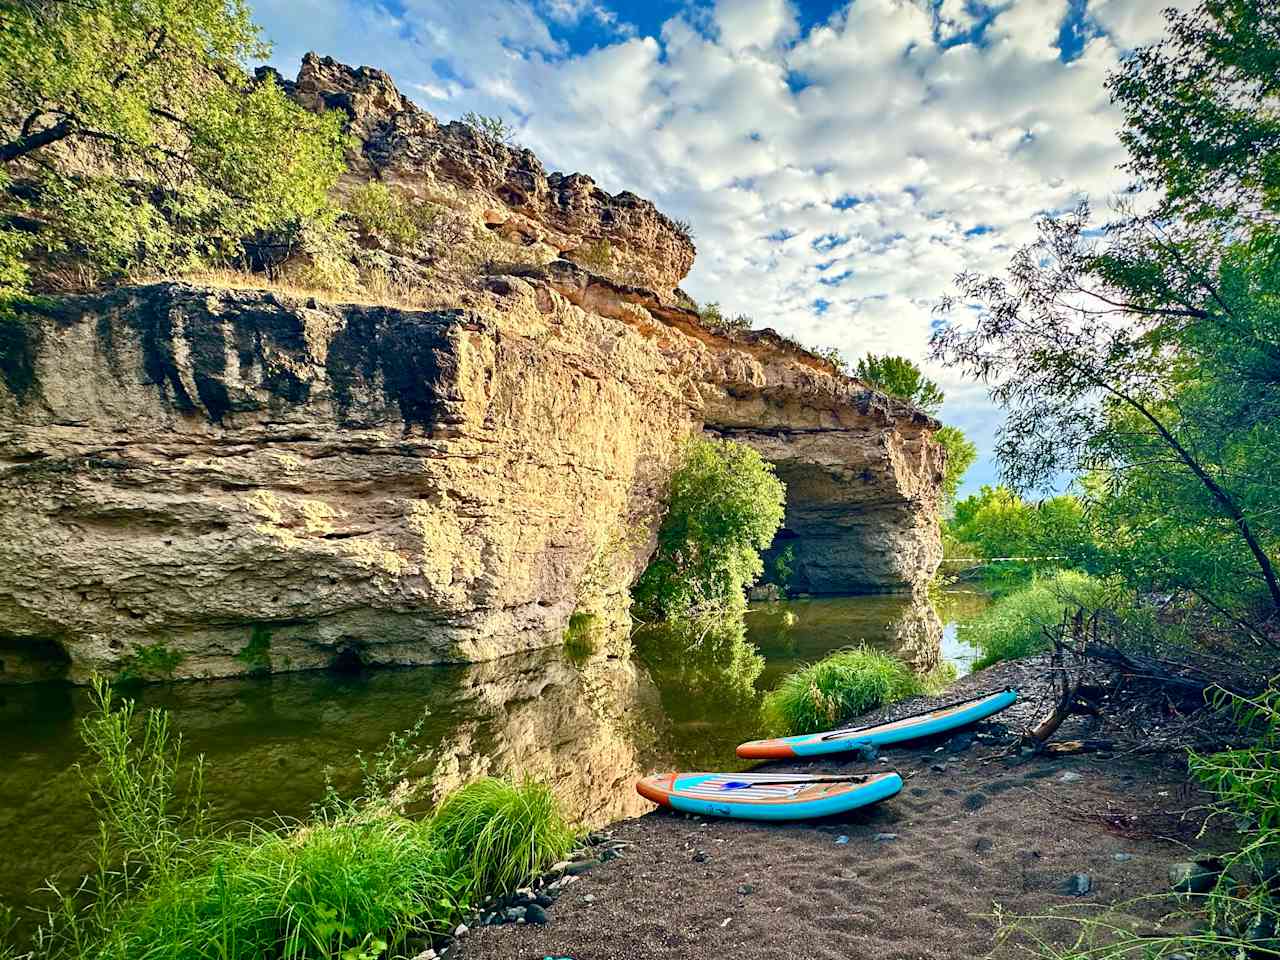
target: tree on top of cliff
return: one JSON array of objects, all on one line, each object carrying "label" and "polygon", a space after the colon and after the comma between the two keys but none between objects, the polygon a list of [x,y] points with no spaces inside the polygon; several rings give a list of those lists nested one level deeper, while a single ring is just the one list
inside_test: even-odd
[{"label": "tree on top of cliff", "polygon": [[936,415],[944,402],[944,394],[935,382],[924,375],[923,371],[907,357],[868,353],[856,362],[852,375],[876,389],[912,403],[931,415]]},{"label": "tree on top of cliff", "polygon": [[242,239],[256,232],[320,221],[334,216],[327,194],[343,167],[344,136],[340,116],[311,114],[289,101],[270,76],[255,84],[241,64],[268,54],[243,0],[17,0],[0,10],[0,165],[10,184],[3,197],[7,215],[0,252],[0,278],[8,277],[10,290],[22,282],[15,254],[63,255],[98,276],[223,260],[238,254]]},{"label": "tree on top of cliff", "polygon": [[[906,357],[868,353],[856,363],[852,375],[878,390],[912,403],[931,415],[936,416],[945,400],[945,395],[935,381],[925,376],[919,366]],[[961,480],[977,458],[977,448],[959,428],[948,425],[940,428],[933,438],[946,449],[947,457],[942,486],[942,499],[944,511],[956,498]]]}]

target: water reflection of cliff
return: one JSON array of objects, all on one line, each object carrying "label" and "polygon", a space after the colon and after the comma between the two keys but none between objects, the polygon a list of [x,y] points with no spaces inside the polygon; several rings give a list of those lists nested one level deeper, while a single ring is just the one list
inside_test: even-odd
[{"label": "water reflection of cliff", "polygon": [[769,669],[764,679],[768,683],[800,662],[812,662],[839,648],[864,643],[891,653],[907,662],[920,672],[931,670],[940,663],[943,625],[938,613],[926,594],[894,594],[856,597],[824,597],[753,606],[747,615],[747,636],[769,660]]},{"label": "water reflection of cliff", "polygon": [[[433,777],[424,804],[478,775],[530,777],[551,783],[571,819],[592,826],[650,809],[631,786],[637,776],[659,769],[735,769],[734,746],[758,732],[760,693],[801,662],[816,660],[837,648],[864,641],[893,651],[923,670],[938,663],[942,627],[929,603],[906,596],[803,600],[754,608],[742,624],[690,633],[666,630],[638,631],[631,660],[609,654],[627,646],[602,637],[592,652],[570,655],[560,646],[476,665],[384,670],[350,675],[309,673],[155,686],[133,691],[143,707],[163,706],[184,736],[186,756],[206,755],[208,792],[222,823],[301,815],[322,795],[327,767],[340,791],[352,793],[359,779],[352,753],[374,751],[429,710],[422,740],[431,755],[415,772]],[[73,763],[81,756],[76,728],[88,705],[85,690],[59,685],[0,688],[0,822],[0,902],[31,903],[31,892],[50,874],[76,875],[87,869],[95,826]]]},{"label": "water reflection of cliff", "polygon": [[[415,772],[431,775],[428,800],[484,773],[551,782],[571,819],[592,826],[650,809],[631,786],[655,754],[662,722],[657,692],[644,670],[628,660],[599,656],[574,664],[558,648],[477,665],[389,670],[350,675],[311,673],[146,687],[133,692],[143,707],[165,707],[183,736],[185,756],[206,755],[208,791],[217,818],[224,823],[305,814],[323,792],[326,768],[340,791],[350,795],[359,785],[353,753],[379,750],[390,733],[410,727],[429,708],[422,741],[431,753]],[[29,904],[32,892],[50,874],[74,876],[88,869],[94,822],[73,764],[81,757],[76,731],[88,704],[84,690],[58,685],[5,688],[0,694],[0,754],[9,759],[0,769],[0,903]]]}]

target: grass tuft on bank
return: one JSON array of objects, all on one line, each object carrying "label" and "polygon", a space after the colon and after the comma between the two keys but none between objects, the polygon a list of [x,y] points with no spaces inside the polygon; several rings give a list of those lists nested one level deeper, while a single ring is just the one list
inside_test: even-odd
[{"label": "grass tuft on bank", "polygon": [[1106,596],[1106,583],[1082,572],[1066,570],[1035,578],[1031,583],[999,599],[966,628],[964,638],[981,652],[973,667],[977,671],[999,662],[1032,655],[1049,648],[1045,628],[1061,623],[1064,614],[1081,608],[1096,609],[1104,603]]},{"label": "grass tuft on bank", "polygon": [[0,942],[0,960],[258,960],[372,960],[416,954],[435,936],[447,933],[481,899],[527,883],[571,850],[575,838],[547,787],[532,782],[516,785],[492,778],[471,782],[445,799],[429,819],[402,816],[407,771],[419,758],[415,741],[421,725],[393,736],[373,757],[356,757],[364,775],[361,798],[347,801],[330,789],[309,818],[231,832],[211,830],[203,797],[204,765],[181,763],[181,741],[160,709],[138,714],[132,701],[116,699],[109,685],[97,683],[94,690],[94,712],[83,722],[82,735],[91,757],[82,770],[99,819],[100,842],[94,871],[73,891],[50,888],[57,902],[37,932],[31,951]]},{"label": "grass tuft on bank", "polygon": [[553,793],[544,785],[528,781],[518,786],[496,778],[484,778],[469,784],[446,799],[438,809],[431,823],[431,838],[439,848],[450,851],[454,867],[460,876],[466,876],[476,891],[510,890],[526,885],[555,863],[568,855],[574,844],[574,833],[560,814]]},{"label": "grass tuft on bank", "polygon": [[921,679],[908,665],[886,653],[865,646],[838,651],[816,663],[805,666],[783,678],[764,699],[764,712],[768,728],[776,735],[799,735],[826,730],[850,718],[889,703],[924,693],[941,682],[942,675]]}]

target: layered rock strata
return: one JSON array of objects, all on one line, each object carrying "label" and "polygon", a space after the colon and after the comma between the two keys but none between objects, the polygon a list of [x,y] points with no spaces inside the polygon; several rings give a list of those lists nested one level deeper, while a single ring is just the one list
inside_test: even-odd
[{"label": "layered rock strata", "polygon": [[[627,591],[652,549],[667,480],[684,437],[701,432],[748,442],[774,464],[789,487],[784,539],[796,555],[797,586],[817,593],[919,588],[941,558],[935,514],[943,464],[934,420],[847,377],[769,330],[728,335],[704,327],[676,286],[692,262],[693,246],[677,226],[637,196],[606,194],[585,178],[546,174],[531,153],[496,143],[463,124],[442,125],[401,97],[383,74],[309,56],[292,91],[301,101],[345,109],[362,144],[352,168],[449,201],[509,244],[539,243],[550,259],[478,269],[434,310],[324,301],[279,292],[161,283],[45,303],[0,326],[0,681],[87,675],[95,669],[180,678],[313,668],[344,662],[402,664],[485,660],[558,642],[574,610],[592,612],[607,636],[623,636]],[[618,256],[608,276],[570,261],[585,242],[607,236]]]}]

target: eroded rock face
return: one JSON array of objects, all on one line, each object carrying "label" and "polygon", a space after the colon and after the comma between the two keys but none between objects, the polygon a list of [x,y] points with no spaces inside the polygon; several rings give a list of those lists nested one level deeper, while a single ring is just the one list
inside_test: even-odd
[{"label": "eroded rock face", "polygon": [[76,679],[105,668],[200,676],[320,667],[351,658],[374,664],[479,661],[543,645],[560,634],[574,609],[591,609],[607,622],[624,616],[627,587],[646,563],[673,459],[684,436],[704,428],[755,444],[793,485],[787,518],[812,587],[908,587],[931,576],[939,555],[933,513],[941,461],[928,418],[823,369],[821,361],[760,336],[739,344],[702,331],[686,332],[629,301],[631,291],[596,292],[590,312],[562,295],[568,264],[550,277],[498,277],[475,309],[420,312],[295,300],[269,293],[161,284],[62,301],[8,328],[0,403],[0,655],[12,680],[39,674],[32,660],[53,658]]},{"label": "eroded rock face", "polygon": [[[432,281],[433,311],[323,302],[273,293],[159,284],[55,302],[0,328],[0,681],[124,670],[151,677],[213,676],[321,667],[345,661],[394,664],[483,661],[557,641],[574,610],[593,612],[608,635],[624,637],[628,589],[652,550],[667,480],[682,441],[700,431],[747,442],[776,464],[789,489],[784,538],[794,549],[799,587],[818,593],[914,588],[932,576],[940,557],[936,513],[943,462],[930,417],[869,389],[769,330],[730,336],[707,330],[676,286],[692,266],[693,244],[676,224],[633,194],[607,195],[583,175],[548,174],[531,152],[501,144],[462,123],[442,125],[402,96],[384,73],[309,55],[289,92],[304,105],[344,110],[359,145],[343,190],[373,177],[454,212],[464,226],[507,251],[536,247],[537,255],[448,270],[416,264]],[[608,239],[608,271],[582,252]]]},{"label": "eroded rock face", "polygon": [[295,100],[312,110],[333,109],[344,111],[361,146],[351,157],[351,177],[359,181],[375,178],[398,186],[426,200],[477,207],[487,227],[507,240],[528,246],[543,245],[574,260],[588,255],[601,240],[607,242],[615,271],[671,300],[681,299],[674,290],[693,265],[695,249],[688,235],[649,201],[627,191],[614,195],[603,191],[585,174],[548,173],[532,151],[496,141],[462,122],[442,124],[401,94],[385,72],[368,67],[353,68],[310,52],[304,57],[296,83],[280,81]]}]

